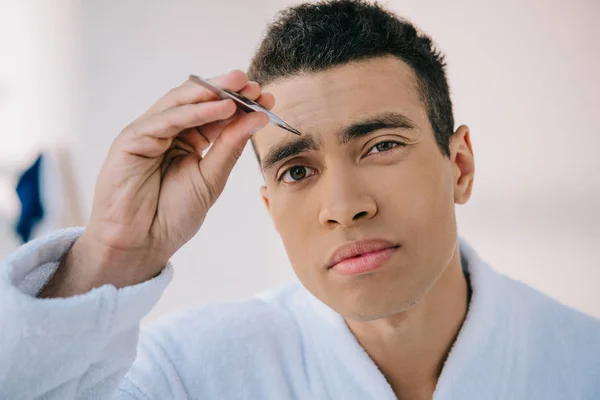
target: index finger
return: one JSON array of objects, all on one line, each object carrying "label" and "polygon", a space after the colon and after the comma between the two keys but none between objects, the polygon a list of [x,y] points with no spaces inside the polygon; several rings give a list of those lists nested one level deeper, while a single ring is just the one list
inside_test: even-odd
[{"label": "index finger", "polygon": [[[171,108],[183,105],[203,102],[213,100],[219,100],[218,96],[209,90],[189,80],[188,80],[181,85],[169,91],[166,95],[161,98],[148,110],[147,114],[153,114],[161,112]],[[248,83],[248,77],[242,70],[235,70],[226,74],[218,76],[209,80],[214,85],[222,88],[226,88],[235,91],[242,89]]]}]

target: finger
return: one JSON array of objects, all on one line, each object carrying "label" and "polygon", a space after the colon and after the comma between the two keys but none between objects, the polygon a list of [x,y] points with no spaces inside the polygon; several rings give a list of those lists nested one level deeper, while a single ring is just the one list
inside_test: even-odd
[{"label": "finger", "polygon": [[238,93],[239,93],[245,97],[252,100],[256,100],[261,94],[261,89],[258,83],[253,81],[249,81]]},{"label": "finger", "polygon": [[[271,110],[275,104],[275,98],[271,93],[265,92],[260,92],[260,86],[255,81],[249,81],[245,87],[239,92],[246,97],[256,101],[264,107]],[[244,111],[238,110],[235,115],[225,120],[217,121],[208,124],[201,127],[201,132],[208,141],[212,143],[221,133],[227,125],[229,125],[235,118],[244,114]],[[257,91],[259,93],[258,98],[256,95]]]},{"label": "finger", "polygon": [[176,140],[180,141],[186,145],[192,147],[193,151],[200,155],[211,146],[211,142],[203,135],[202,131],[197,128],[192,128],[183,132],[177,136]]},{"label": "finger", "polygon": [[270,93],[266,92],[262,92],[262,90],[258,83],[253,81],[249,81],[243,89],[239,93],[249,99],[253,100],[257,102],[267,109],[273,109],[275,102],[274,96]]},{"label": "finger", "polygon": [[186,129],[207,124],[212,122],[226,119],[232,117],[236,111],[235,103],[231,100],[221,100],[195,104],[188,104],[166,110],[158,114],[151,116],[147,119],[147,123],[139,127],[137,131],[137,135],[160,137],[173,137]]},{"label": "finger", "polygon": [[[203,135],[212,143],[221,133],[225,128],[228,125],[235,119],[246,113],[244,111],[238,110],[233,116],[225,120],[218,121],[205,125],[200,128]],[[259,104],[268,109],[272,109],[275,103],[275,99],[273,95],[269,93],[263,93],[258,99]]]},{"label": "finger", "polygon": [[171,148],[166,152],[162,161],[160,165],[161,177],[163,177],[176,160],[181,160],[185,157],[189,156],[190,152],[186,150],[180,148],[174,147],[176,148]]},{"label": "finger", "polygon": [[190,104],[168,109],[160,113],[143,118],[126,128],[119,137],[118,141],[125,144],[125,150],[137,155],[149,157],[155,157],[161,155],[170,147],[173,138],[185,129],[199,126],[219,120],[223,120],[233,116],[236,111],[235,105],[232,100],[221,100],[195,104]]},{"label": "finger", "polygon": [[[182,138],[184,142],[188,144],[194,148],[198,154],[202,154],[210,145],[233,120],[246,113],[238,109],[233,116],[225,120],[216,121],[202,126],[192,130],[188,130],[179,135],[178,138]],[[262,102],[263,107],[268,108],[273,108],[275,100],[273,95],[265,92],[259,96],[258,101]],[[258,84],[254,82],[248,82],[253,86],[258,87]],[[249,93],[244,93],[244,88],[241,93],[248,97]]]},{"label": "finger", "polygon": [[260,111],[243,115],[229,124],[215,141],[212,147],[206,154],[200,164],[200,168],[209,192],[210,200],[210,204],[214,203],[224,188],[227,179],[233,167],[241,155],[246,144],[252,133],[268,124],[268,116]]},{"label": "finger", "polygon": [[275,106],[275,98],[273,94],[266,92],[262,92],[260,96],[256,101],[264,107],[270,110]]},{"label": "finger", "polygon": [[[197,83],[188,80],[181,85],[171,90],[151,107],[146,114],[152,114],[163,111],[167,109],[183,105],[203,102],[218,99],[217,95]],[[225,88],[236,92],[244,88],[248,81],[247,75],[243,71],[235,70],[208,80],[217,87]]]},{"label": "finger", "polygon": [[169,150],[175,149],[180,150],[186,153],[197,153],[195,147],[190,144],[186,141],[182,139],[178,136],[173,141],[171,145],[171,149]]},{"label": "finger", "polygon": [[211,143],[215,141],[217,137],[221,134],[226,127],[235,120],[246,114],[245,112],[238,109],[235,114],[231,117],[227,119],[213,122],[205,125],[199,128],[202,133]]}]

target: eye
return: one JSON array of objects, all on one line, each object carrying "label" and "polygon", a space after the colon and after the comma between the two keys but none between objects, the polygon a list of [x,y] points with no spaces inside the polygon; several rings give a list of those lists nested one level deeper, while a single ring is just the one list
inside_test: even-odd
[{"label": "eye", "polygon": [[293,183],[301,180],[307,177],[314,175],[316,171],[314,169],[302,166],[293,166],[286,170],[281,176],[278,180],[288,183]]},{"label": "eye", "polygon": [[367,155],[377,153],[381,153],[389,151],[398,146],[402,146],[405,144],[394,141],[382,141],[373,146],[369,152],[368,151]]}]

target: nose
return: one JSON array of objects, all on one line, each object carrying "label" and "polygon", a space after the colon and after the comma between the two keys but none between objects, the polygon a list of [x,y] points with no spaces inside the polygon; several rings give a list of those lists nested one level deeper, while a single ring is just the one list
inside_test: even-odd
[{"label": "nose", "polygon": [[322,182],[325,188],[323,196],[323,201],[319,216],[319,221],[321,225],[329,229],[333,229],[339,227],[350,227],[362,220],[373,218],[377,213],[377,205],[373,197],[368,194],[364,184],[361,183],[359,178],[348,173],[334,174],[330,171],[330,179],[326,179]]}]

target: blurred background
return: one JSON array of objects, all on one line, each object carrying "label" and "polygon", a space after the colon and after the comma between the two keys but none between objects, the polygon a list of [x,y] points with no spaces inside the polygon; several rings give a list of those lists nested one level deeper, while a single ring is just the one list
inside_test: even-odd
[{"label": "blurred background", "polygon": [[[600,113],[600,3],[596,0],[495,1],[393,0],[381,2],[430,33],[446,56],[457,124],[469,124],[478,168],[472,201],[458,208],[460,232],[495,269],[526,283],[577,309],[600,318],[600,137],[597,118]],[[181,83],[191,73],[209,77],[236,68],[245,69],[269,22],[280,9],[298,2],[283,0],[172,1],[168,2],[133,0],[117,2],[56,0],[34,1],[0,0],[0,259],[15,249],[20,243],[14,227],[21,210],[15,187],[20,175],[45,151],[48,167],[44,192],[46,216],[31,234],[33,238],[63,226],[84,225],[91,210],[95,179],[112,140],[129,123],[172,87]],[[295,279],[282,246],[258,194],[262,179],[252,151],[249,146],[233,173],[224,193],[212,210],[199,234],[175,255],[176,278],[145,322],[177,309],[238,298]]]}]

